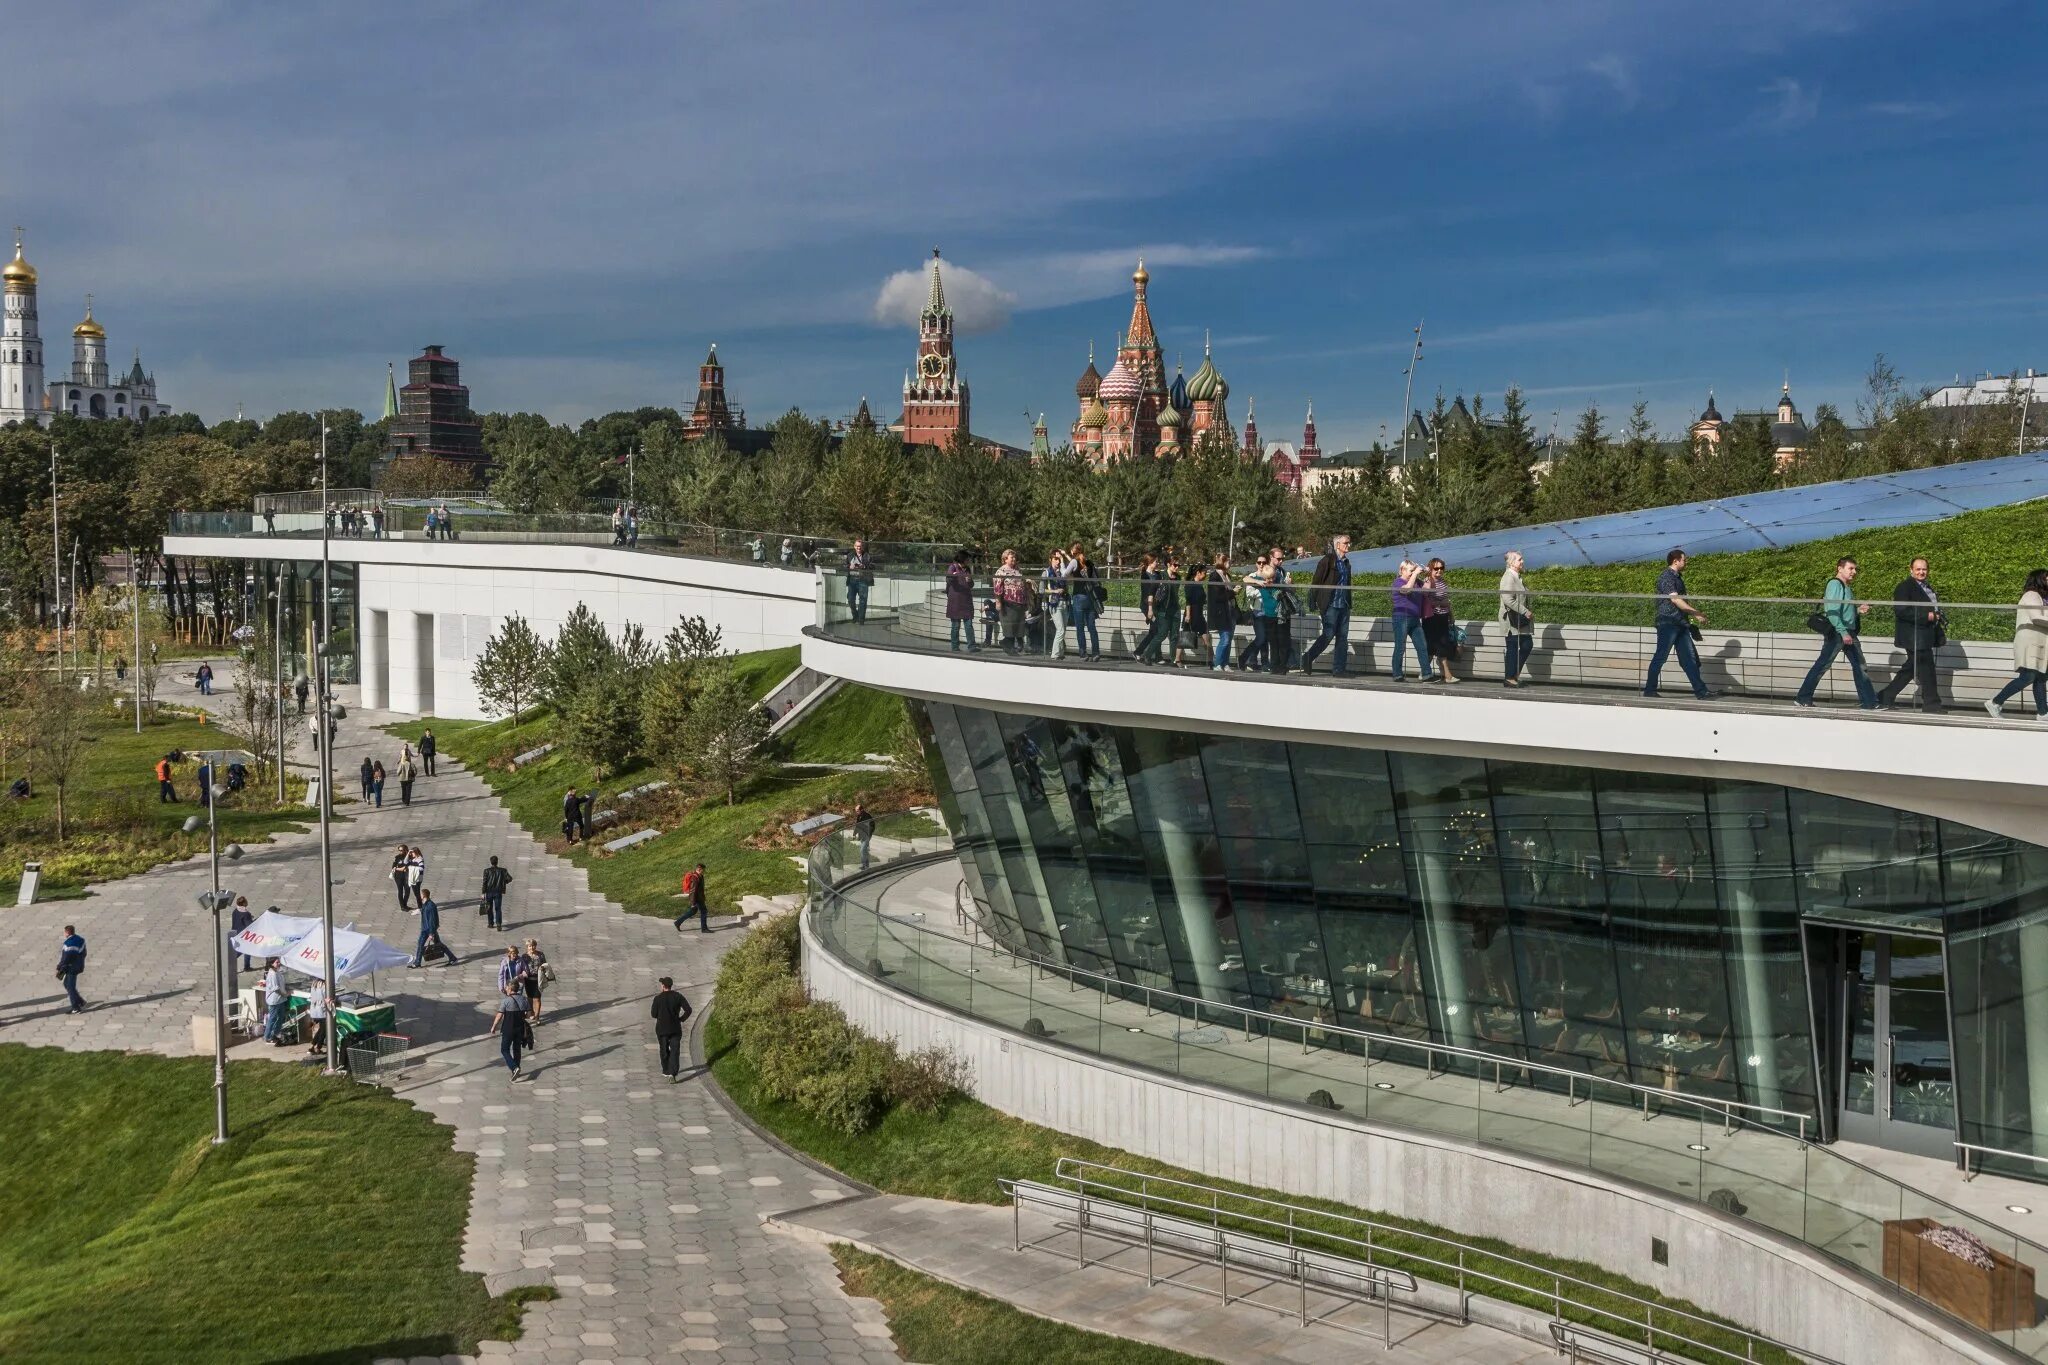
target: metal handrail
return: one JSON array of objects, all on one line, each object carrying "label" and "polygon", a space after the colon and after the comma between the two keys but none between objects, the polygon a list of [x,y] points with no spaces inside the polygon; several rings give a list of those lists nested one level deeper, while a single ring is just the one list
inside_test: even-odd
[{"label": "metal handrail", "polygon": [[[1552,1280],[1553,1317],[1563,1321],[1563,1304],[1649,1332],[1652,1348],[1659,1333],[1676,1343],[1715,1353],[1729,1360],[1753,1360],[1757,1345],[1800,1356],[1819,1365],[1838,1364],[1755,1332],[1472,1243],[1394,1223],[1248,1194],[1222,1187],[1121,1168],[1080,1158],[1060,1157],[1055,1165],[1055,1178],[1074,1187],[1077,1192],[1100,1191],[1107,1202],[1148,1212],[1155,1203],[1203,1218],[1220,1227],[1225,1219],[1286,1234],[1289,1245],[1304,1235],[1354,1248],[1367,1266],[1389,1251],[1376,1237],[1392,1236],[1430,1244],[1439,1254],[1403,1249],[1391,1253],[1405,1261],[1431,1266],[1456,1279],[1462,1309],[1472,1280],[1541,1296],[1535,1287],[1467,1263],[1468,1254]],[[1744,1338],[1750,1348],[1743,1356],[1656,1324],[1658,1314]],[[1564,1295],[1566,1287],[1624,1303],[1644,1314],[1642,1321]],[[1358,1237],[1301,1224],[1304,1219],[1339,1224],[1364,1234]],[[1151,1193],[1155,1184],[1204,1197],[1202,1201]],[[1097,1172],[1138,1182],[1138,1190],[1085,1173]],[[1266,1213],[1244,1212],[1245,1205],[1255,1206]]]},{"label": "metal handrail", "polygon": [[2038,1163],[2048,1163],[2048,1156],[2029,1153],[2023,1153],[1957,1140],[1951,1144],[1958,1151],[1957,1168],[1962,1171],[1966,1182],[1973,1180],[1978,1171],[1971,1165],[1970,1154],[2001,1157]]},{"label": "metal handrail", "polygon": [[[1737,1120],[1776,1132],[1776,1125],[1740,1117],[1734,1111],[1766,1115],[1796,1124],[1799,1144],[1806,1145],[1811,1116],[1802,1112],[1675,1091],[1592,1075],[1588,1072],[1452,1044],[1428,1042],[1351,1028],[1345,1025],[1271,1013],[1244,1006],[1211,1001],[1056,962],[1002,945],[991,932],[990,941],[1017,961],[1064,976],[1088,978],[1125,992],[1144,991],[1148,1016],[1156,997],[1193,1006],[1195,1019],[1201,1020],[1204,1012],[1240,1013],[1248,1041],[1254,1035],[1249,1023],[1254,1020],[1304,1032],[1303,1052],[1311,1051],[1306,1034],[1311,1029],[1359,1039],[1365,1064],[1372,1067],[1371,1045],[1376,1042],[1423,1052],[1425,1068],[1434,1077],[1438,1057],[1467,1060],[1494,1068],[1496,1094],[1505,1089],[1502,1070],[1536,1071],[1566,1080],[1568,1103],[1576,1104],[1575,1082],[1582,1080],[1631,1092],[1642,1097],[1646,1120],[1653,1100],[1663,1104],[1683,1104],[1721,1113],[1726,1133]],[[915,929],[972,950],[977,944],[920,924]]]}]

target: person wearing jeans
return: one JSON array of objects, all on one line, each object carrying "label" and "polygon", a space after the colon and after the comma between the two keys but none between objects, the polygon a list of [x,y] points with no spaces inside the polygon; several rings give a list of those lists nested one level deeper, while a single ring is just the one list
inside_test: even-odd
[{"label": "person wearing jeans", "polygon": [[1352,540],[1347,534],[1333,537],[1331,550],[1319,560],[1313,572],[1310,600],[1320,619],[1321,627],[1316,639],[1303,654],[1302,665],[1304,673],[1312,672],[1313,663],[1327,645],[1334,644],[1332,676],[1348,676],[1349,621],[1352,602],[1350,549]]},{"label": "person wearing jeans", "polygon": [[1236,590],[1231,581],[1226,556],[1219,554],[1214,557],[1207,586],[1207,618],[1216,639],[1212,668],[1220,671],[1229,665],[1237,620]]},{"label": "person wearing jeans", "polygon": [[1643,696],[1653,698],[1658,696],[1658,682],[1664,664],[1675,650],[1681,668],[1698,700],[1710,700],[1718,695],[1707,688],[1701,675],[1698,656],[1691,634],[1692,626],[1707,619],[1704,613],[1692,607],[1686,598],[1683,570],[1687,558],[1683,549],[1674,549],[1667,554],[1667,567],[1658,578],[1656,590],[1659,599],[1655,618],[1656,644],[1646,676]]},{"label": "person wearing jeans", "polygon": [[1533,617],[1528,593],[1522,577],[1524,558],[1519,552],[1509,551],[1505,557],[1505,569],[1499,584],[1499,617],[1506,631],[1504,686],[1519,687],[1521,671],[1533,648]]},{"label": "person wearing jeans", "polygon": [[2029,574],[2017,608],[2014,644],[2015,676],[1996,697],[1986,703],[1986,710],[1995,718],[2001,715],[2004,704],[2029,686],[2032,691],[2037,721],[2048,722],[2048,569],[2036,569]]},{"label": "person wearing jeans", "polygon": [[1434,681],[1434,670],[1421,620],[1422,608],[1421,584],[1425,571],[1421,565],[1404,559],[1398,567],[1392,593],[1392,622],[1394,638],[1391,676],[1394,681],[1404,681],[1404,655],[1412,642],[1421,678],[1424,682]]},{"label": "person wearing jeans", "polygon": [[1041,594],[1048,640],[1048,657],[1054,661],[1063,658],[1065,651],[1065,636],[1068,623],[1069,567],[1061,551],[1056,549],[1050,553],[1047,565],[1041,574]]},{"label": "person wearing jeans", "polygon": [[1851,557],[1838,560],[1835,575],[1827,582],[1821,614],[1829,628],[1815,663],[1804,680],[1794,700],[1796,706],[1812,708],[1816,689],[1838,653],[1849,661],[1854,685],[1862,710],[1878,709],[1877,694],[1865,672],[1860,645],[1861,616],[1867,612],[1867,604],[1856,604],[1849,586],[1857,575],[1857,564]]},{"label": "person wearing jeans", "polygon": [[944,593],[951,651],[961,652],[963,635],[967,652],[978,652],[979,648],[975,641],[973,584],[972,575],[962,556],[956,553],[946,569]]},{"label": "person wearing jeans", "polygon": [[1077,542],[1070,550],[1067,580],[1070,615],[1074,626],[1077,653],[1083,660],[1100,661],[1101,649],[1097,621],[1100,611],[1099,582],[1093,564]]},{"label": "person wearing jeans", "polygon": [[847,601],[852,623],[862,623],[866,619],[869,591],[873,578],[872,562],[866,550],[864,540],[857,538],[845,561],[845,572]]}]

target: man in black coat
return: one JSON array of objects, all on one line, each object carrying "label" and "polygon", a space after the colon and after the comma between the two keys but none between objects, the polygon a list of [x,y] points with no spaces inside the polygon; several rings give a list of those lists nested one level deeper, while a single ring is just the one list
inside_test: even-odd
[{"label": "man in black coat", "polygon": [[1935,652],[1945,641],[1944,619],[1936,593],[1929,581],[1930,563],[1923,557],[1912,560],[1908,577],[1897,585],[1894,592],[1894,646],[1905,651],[1907,658],[1879,694],[1879,705],[1891,708],[1909,681],[1917,681],[1921,709],[1937,713],[1944,709],[1935,662]]},{"label": "man in black coat", "polygon": [[683,1030],[694,1010],[682,992],[675,991],[672,978],[665,976],[658,979],[661,989],[652,1000],[650,1013],[653,1019],[662,1073],[673,1082],[678,1080]]}]

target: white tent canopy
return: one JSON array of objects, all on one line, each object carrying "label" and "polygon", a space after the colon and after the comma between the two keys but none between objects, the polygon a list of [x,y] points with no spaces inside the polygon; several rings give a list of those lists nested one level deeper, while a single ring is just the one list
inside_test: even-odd
[{"label": "white tent canopy", "polygon": [[[410,961],[410,955],[372,936],[347,928],[336,928],[333,933],[335,961],[334,977],[337,982],[369,974],[381,969],[402,966]],[[312,929],[281,954],[285,968],[304,975],[325,978],[326,962],[320,921],[312,920]]]},{"label": "white tent canopy", "polygon": [[272,909],[262,914],[244,929],[232,935],[229,940],[232,950],[250,958],[278,957],[307,934],[320,928],[321,920],[317,918],[286,915]]}]

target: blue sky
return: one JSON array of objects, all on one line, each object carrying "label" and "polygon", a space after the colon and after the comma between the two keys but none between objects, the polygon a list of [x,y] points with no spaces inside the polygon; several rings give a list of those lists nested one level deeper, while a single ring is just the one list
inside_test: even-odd
[{"label": "blue sky", "polygon": [[385,366],[436,340],[460,358],[479,408],[542,411],[563,421],[644,403],[688,404],[704,347],[719,342],[733,395],[752,415],[892,409],[914,338],[881,297],[937,243],[963,273],[952,291],[977,329],[959,344],[981,433],[1021,442],[1036,411],[1063,430],[1090,339],[1104,352],[1128,316],[1129,270],[1145,254],[1163,345],[1194,368],[1210,328],[1238,422],[1253,396],[1265,436],[1293,438],[1313,397],[1326,449],[1368,442],[1398,418],[1410,328],[1428,319],[1418,394],[1524,387],[1543,428],[1594,401],[1619,414],[1639,396],[1674,430],[1716,389],[1725,408],[1767,405],[1787,369],[1800,404],[1853,407],[1873,353],[1884,351],[1913,384],[2048,362],[2040,127],[2048,16],[2038,5],[1857,3],[1548,3],[833,6],[763,1],[682,6],[97,4],[87,26],[56,6],[14,14],[10,46],[37,53],[0,84],[0,128],[12,149],[0,219],[27,225],[46,334],[62,334],[90,289],[120,359],[138,345],[169,397],[209,418],[328,404],[375,408]]}]

